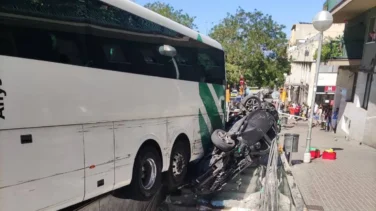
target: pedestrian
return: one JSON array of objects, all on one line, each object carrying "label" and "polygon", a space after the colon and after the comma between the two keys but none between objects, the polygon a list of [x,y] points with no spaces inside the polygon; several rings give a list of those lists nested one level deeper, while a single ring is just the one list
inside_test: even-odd
[{"label": "pedestrian", "polygon": [[299,103],[295,105],[294,110],[295,120],[299,120],[300,119],[299,116],[301,107],[300,107]]},{"label": "pedestrian", "polygon": [[325,117],[326,115],[325,119],[326,117],[326,132],[329,132],[331,127],[332,114],[332,110],[330,107],[326,112]]},{"label": "pedestrian", "polygon": [[332,118],[332,122],[331,122],[332,124],[333,132],[336,133],[337,125],[338,116],[339,108],[335,108],[337,109],[333,112]]},{"label": "pedestrian", "polygon": [[279,107],[280,111],[280,112],[284,112],[284,106],[285,106],[283,102],[280,103],[280,109]]},{"label": "pedestrian", "polygon": [[320,126],[322,123],[322,119],[323,109],[321,105],[318,107],[318,109],[316,114],[317,118],[317,122]]},{"label": "pedestrian", "polygon": [[322,109],[321,120],[321,129],[325,130],[326,128],[326,118],[327,108],[326,107]]},{"label": "pedestrian", "polygon": [[250,93],[250,89],[247,85],[245,91],[245,97],[249,95]]},{"label": "pedestrian", "polygon": [[319,107],[317,103],[315,103],[314,108],[314,114],[317,114],[318,112]]},{"label": "pedestrian", "polygon": [[307,119],[310,118],[311,109],[313,108],[309,107],[308,107],[306,115]]}]

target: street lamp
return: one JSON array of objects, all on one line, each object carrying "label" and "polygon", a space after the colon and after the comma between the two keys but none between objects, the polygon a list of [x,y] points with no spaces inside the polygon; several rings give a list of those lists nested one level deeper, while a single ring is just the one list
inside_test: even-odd
[{"label": "street lamp", "polygon": [[311,100],[311,107],[309,121],[309,125],[307,137],[306,142],[306,149],[304,155],[304,163],[310,163],[311,159],[310,153],[310,149],[312,133],[312,126],[314,110],[315,99],[318,79],[321,59],[321,53],[323,38],[323,32],[330,28],[333,22],[333,18],[331,14],[327,11],[320,11],[313,19],[313,25],[316,30],[319,31],[319,42],[317,54],[316,65],[316,69]]}]

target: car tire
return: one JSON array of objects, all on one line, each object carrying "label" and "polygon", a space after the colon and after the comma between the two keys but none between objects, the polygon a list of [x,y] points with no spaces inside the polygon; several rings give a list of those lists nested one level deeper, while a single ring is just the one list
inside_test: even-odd
[{"label": "car tire", "polygon": [[251,108],[251,106],[255,106],[257,110],[258,109],[262,107],[262,103],[260,99],[256,96],[253,96],[251,95],[246,97],[241,101],[240,105],[242,110],[244,110],[248,112],[252,112],[254,109],[254,107]]},{"label": "car tire", "polygon": [[172,190],[176,189],[178,186],[183,184],[186,176],[187,174],[190,154],[190,150],[186,148],[186,146],[183,141],[178,140],[174,145],[171,152],[169,169],[167,172],[167,182],[166,180],[169,189]]},{"label": "car tire", "polygon": [[162,175],[161,171],[162,167],[162,163],[161,158],[156,148],[151,146],[148,146],[141,148],[136,157],[133,168],[133,172],[131,184],[130,186],[131,188],[133,198],[137,200],[148,200],[153,197],[155,193],[157,193],[160,188],[162,184]]},{"label": "car tire", "polygon": [[[230,138],[231,137],[226,137],[226,133],[224,130],[218,129],[214,131],[211,136],[211,139],[214,145],[215,146],[219,149],[225,152],[227,152],[231,150],[235,147],[235,141]],[[227,143],[226,141],[227,139]]]}]

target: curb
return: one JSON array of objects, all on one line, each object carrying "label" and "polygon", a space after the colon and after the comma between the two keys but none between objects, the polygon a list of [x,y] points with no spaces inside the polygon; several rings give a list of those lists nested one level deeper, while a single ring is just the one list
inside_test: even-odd
[{"label": "curb", "polygon": [[280,156],[285,170],[288,183],[291,193],[294,205],[295,205],[296,211],[308,211],[301,193],[298,187],[295,182],[295,180],[292,173],[291,168],[287,161],[286,156],[284,152],[282,152],[282,154]]}]

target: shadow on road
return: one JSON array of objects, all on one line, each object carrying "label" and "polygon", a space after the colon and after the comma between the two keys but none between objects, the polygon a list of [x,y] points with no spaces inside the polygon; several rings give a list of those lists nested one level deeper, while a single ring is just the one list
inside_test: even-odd
[{"label": "shadow on road", "polygon": [[291,162],[292,166],[298,165],[303,163],[303,160],[292,160]]}]

